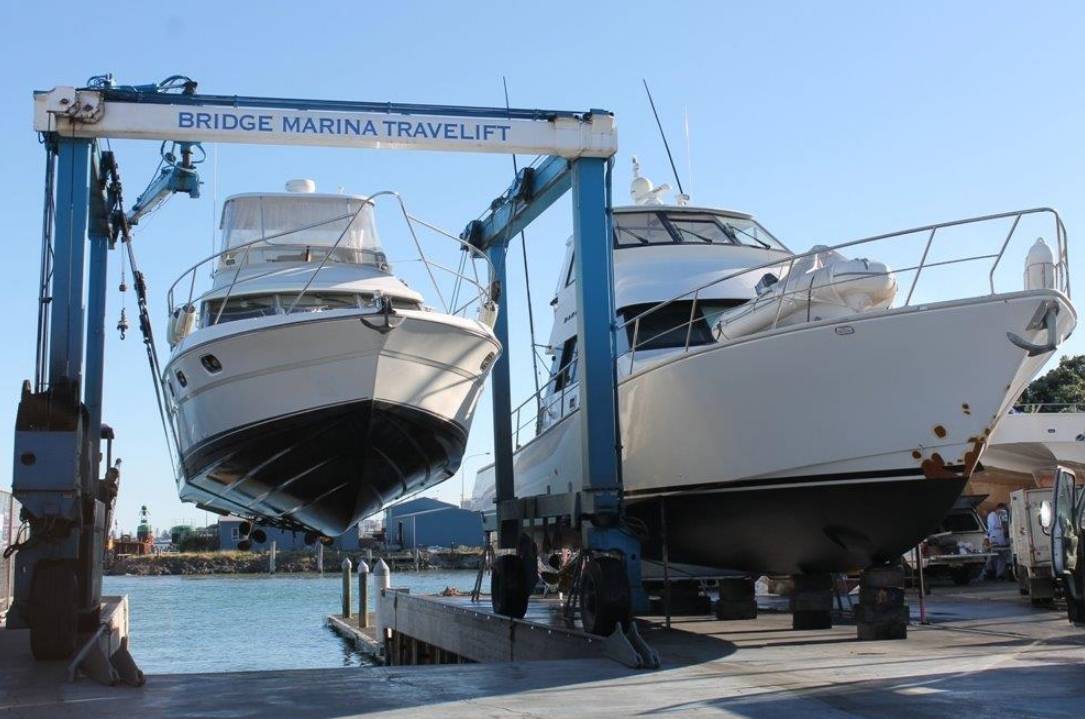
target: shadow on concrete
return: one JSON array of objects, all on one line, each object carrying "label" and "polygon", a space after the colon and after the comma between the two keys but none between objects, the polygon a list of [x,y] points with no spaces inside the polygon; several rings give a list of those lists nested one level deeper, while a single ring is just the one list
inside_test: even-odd
[{"label": "shadow on concrete", "polygon": [[785,688],[768,687],[745,696],[724,696],[714,700],[698,700],[656,707],[642,714],[670,713],[676,715],[714,710],[725,716],[747,717],[751,719],[804,719],[808,717],[906,717],[910,719],[942,719],[953,716],[1061,717],[1080,716],[1085,709],[1085,666],[1078,664],[1042,664],[967,672],[934,674],[861,681],[835,681],[825,684],[794,682]]}]

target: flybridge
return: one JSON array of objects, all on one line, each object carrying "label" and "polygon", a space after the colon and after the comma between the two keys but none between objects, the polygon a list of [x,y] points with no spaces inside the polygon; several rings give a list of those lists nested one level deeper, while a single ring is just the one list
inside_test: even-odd
[{"label": "flybridge", "polygon": [[582,157],[611,157],[617,149],[617,134],[612,114],[598,109],[582,113],[560,111],[387,103],[304,100],[148,92],[133,88],[94,87],[90,88],[57,87],[53,90],[35,93],[34,130],[75,138],[159,139],[165,137],[184,142],[213,142],[439,150],[555,155],[570,159]]}]

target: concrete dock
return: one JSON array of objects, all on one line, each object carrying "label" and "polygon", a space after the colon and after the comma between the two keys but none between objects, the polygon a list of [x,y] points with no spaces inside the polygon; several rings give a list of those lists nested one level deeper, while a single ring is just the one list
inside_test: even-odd
[{"label": "concrete dock", "polygon": [[[671,631],[657,618],[647,618],[642,633],[664,659],[660,671],[634,671],[607,659],[577,659],[477,664],[149,676],[144,687],[102,687],[86,680],[65,683],[62,668],[32,663],[23,632],[0,631],[0,716],[25,718],[141,716],[254,718],[341,717],[368,715],[413,717],[544,716],[605,717],[666,713],[681,716],[751,717],[943,717],[963,712],[970,716],[1080,717],[1085,711],[1085,631],[1071,627],[1061,612],[1028,608],[1013,585],[1006,583],[937,591],[929,603],[930,626],[911,625],[907,641],[857,642],[854,626],[843,624],[829,630],[792,631],[787,613],[765,612],[756,620],[723,622],[707,617],[675,618]],[[231,652],[211,639],[193,651]],[[138,657],[138,636],[132,639]]]}]

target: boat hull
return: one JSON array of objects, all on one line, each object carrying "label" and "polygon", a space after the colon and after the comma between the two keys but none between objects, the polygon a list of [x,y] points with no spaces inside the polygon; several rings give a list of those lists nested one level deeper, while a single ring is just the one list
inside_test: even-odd
[{"label": "boat hull", "polygon": [[467,431],[456,423],[416,408],[369,399],[354,401],[260,422],[225,433],[193,447],[183,455],[184,477],[180,498],[237,514],[294,525],[336,537],[361,518],[377,511],[386,503],[417,488],[441,481],[455,473],[466,446]]},{"label": "boat hull", "polygon": [[[1077,320],[1069,302],[1058,292],[1033,291],[870,313],[786,328],[636,366],[619,387],[624,498],[630,513],[648,524],[650,540],[643,550],[646,558],[660,557],[661,505],[666,504],[668,545],[671,560],[721,569],[784,574],[851,570],[896,557],[927,535],[947,512],[972,473],[996,423],[1051,354],[1030,357],[1006,338],[1009,330],[1041,343],[1043,330],[1029,327],[1044,302],[1059,302],[1058,338],[1068,335]],[[514,463],[519,495],[558,493],[580,488],[581,413],[573,411],[518,451]]]},{"label": "boat hull", "polygon": [[[290,316],[245,324],[240,321],[195,333],[187,345],[179,347],[166,370],[181,453],[180,498],[214,510],[334,536],[396,498],[447,479],[459,468],[478,396],[499,347],[487,329],[471,321],[423,312],[398,312],[396,328],[382,332],[381,319],[342,311],[300,318]],[[213,356],[222,369],[209,371],[206,357]]]},{"label": "boat hull", "polygon": [[662,518],[665,511],[669,562],[773,575],[851,571],[894,560],[915,545],[917,537],[927,536],[959,495],[966,479],[928,479],[914,476],[897,478],[851,477],[828,483],[822,478],[797,479],[789,483],[692,491],[629,502],[628,512],[648,525],[650,540],[641,547],[646,560],[662,559]]}]

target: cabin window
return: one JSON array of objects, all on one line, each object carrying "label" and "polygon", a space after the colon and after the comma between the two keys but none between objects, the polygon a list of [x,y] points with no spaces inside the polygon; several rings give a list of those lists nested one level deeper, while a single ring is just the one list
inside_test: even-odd
[{"label": "cabin window", "polygon": [[358,296],[353,294],[308,292],[300,297],[296,294],[280,296],[280,302],[284,312],[289,308],[293,307],[292,312],[311,312],[341,309],[359,309],[359,303]]},{"label": "cabin window", "polygon": [[[313,291],[300,296],[296,292],[288,294],[232,297],[227,301],[225,309],[217,320],[217,324],[244,319],[285,314],[288,310],[292,313],[317,312],[346,309],[363,309],[373,307],[373,296],[369,294],[336,293]],[[222,304],[222,300],[209,300],[203,304],[201,322],[204,327],[216,324],[216,317]],[[396,297],[391,297],[393,309],[420,310],[419,303],[411,299]]]},{"label": "cabin window", "polygon": [[567,270],[564,286],[569,286],[575,281],[575,253],[570,254],[570,263]]},{"label": "cabin window", "polygon": [[625,247],[673,243],[675,240],[657,212],[638,212],[636,213],[620,213],[614,215],[614,222],[615,242],[617,247]]},{"label": "cabin window", "polygon": [[786,251],[786,247],[755,221],[751,219],[714,213],[685,211],[657,212],[621,212],[614,215],[615,247],[620,248],[667,244],[706,245],[737,245]]},{"label": "cabin window", "polygon": [[564,388],[574,383],[577,379],[576,372],[576,346],[577,338],[575,335],[566,340],[558,357],[555,369],[556,375],[554,379],[554,391],[559,392]]},{"label": "cabin window", "polygon": [[940,531],[957,533],[966,532],[982,532],[986,530],[977,517],[973,512],[954,512],[947,515],[943,520],[941,526]]},{"label": "cabin window", "polygon": [[631,320],[658,305],[654,304],[638,304],[623,308],[620,313],[626,323],[627,339],[631,346],[635,343],[636,351],[682,347],[686,347],[687,339],[690,346],[706,345],[715,341],[713,328],[722,313],[731,308],[746,303],[741,299],[698,301],[694,310],[691,300],[673,302],[640,317],[639,324]]},{"label": "cabin window", "polygon": [[233,321],[274,315],[279,313],[276,295],[253,295],[233,297],[226,301],[224,309],[222,300],[209,300],[203,304],[202,322],[204,326]]},{"label": "cabin window", "polygon": [[669,219],[682,243],[727,244],[733,245],[741,244],[738,240],[736,232],[732,226],[718,223],[711,217],[698,218],[679,215]]}]

